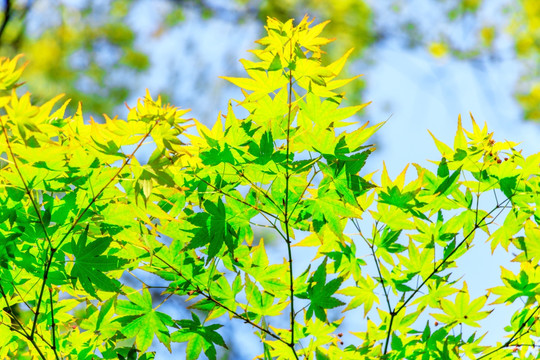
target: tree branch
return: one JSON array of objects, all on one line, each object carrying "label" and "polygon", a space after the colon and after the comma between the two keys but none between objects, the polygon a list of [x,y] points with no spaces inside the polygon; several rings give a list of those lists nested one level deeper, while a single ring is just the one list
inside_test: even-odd
[{"label": "tree branch", "polygon": [[[289,180],[291,175],[289,171],[290,163],[290,129],[292,121],[292,114],[293,80],[292,70],[290,67],[289,70],[288,99],[288,115],[286,135],[286,156],[285,179],[284,217],[284,223],[286,235],[286,243],[288,255],[289,269],[290,297],[290,322],[291,340],[289,345],[296,359],[299,359],[295,349],[295,330],[294,326],[295,322],[294,297],[294,283],[293,264],[291,244],[289,218]],[[291,64],[293,51],[292,46],[292,39],[289,39],[290,52],[291,56]]]},{"label": "tree branch", "polygon": [[281,342],[287,345],[291,345],[289,343],[277,335],[259,325],[248,318],[243,316],[234,310],[223,304],[218,300],[209,294],[207,294],[196,284],[191,280],[186,277],[183,273],[160,256],[158,254],[154,254],[154,257],[161,261],[183,279],[192,287],[195,289],[194,291],[228,312],[233,315],[237,318],[247,323],[263,332],[276,340]]},{"label": "tree branch", "polygon": [[0,25],[0,44],[2,43],[1,39],[5,29],[7,25],[10,20],[11,14],[11,0],[5,0],[4,3],[4,15],[2,23]]}]

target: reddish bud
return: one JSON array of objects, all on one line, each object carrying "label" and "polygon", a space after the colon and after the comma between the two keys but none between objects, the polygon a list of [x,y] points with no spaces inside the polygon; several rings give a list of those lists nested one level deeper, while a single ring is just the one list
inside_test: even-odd
[{"label": "reddish bud", "polygon": [[434,324],[436,326],[438,326],[439,324],[436,320]]},{"label": "reddish bud", "polygon": [[500,163],[498,164],[502,163],[502,160],[501,159],[497,159],[497,163]]}]

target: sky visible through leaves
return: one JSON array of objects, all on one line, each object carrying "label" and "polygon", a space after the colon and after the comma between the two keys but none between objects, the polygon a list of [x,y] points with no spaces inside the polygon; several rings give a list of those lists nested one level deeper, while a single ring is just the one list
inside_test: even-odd
[{"label": "sky visible through leaves", "polygon": [[[367,109],[368,119],[377,122],[390,119],[377,134],[378,148],[366,167],[381,169],[383,160],[391,177],[397,176],[406,163],[438,158],[438,152],[427,129],[443,142],[451,143],[456,130],[458,113],[467,119],[470,110],[480,124],[486,121],[498,140],[522,140],[523,153],[528,155],[540,151],[540,127],[537,123],[523,122],[519,116],[519,108],[508,90],[518,76],[519,66],[517,62],[507,61],[498,64],[474,67],[452,60],[438,60],[421,51],[413,52],[389,44],[378,48],[370,56],[376,60],[373,66],[367,67],[363,64],[353,65],[352,73],[362,73],[369,84],[364,100],[373,102]],[[201,63],[209,66],[207,76],[220,89],[227,84],[211,76],[237,76],[241,71],[240,63],[235,63],[212,62],[210,58],[230,55],[231,47],[235,47],[233,54],[238,58],[247,56],[245,51],[251,47],[260,30],[255,24],[232,25],[226,22],[209,23],[193,13],[174,35],[179,43],[178,53],[182,52],[184,40],[196,34],[201,39],[197,44],[199,58],[178,58],[173,54],[174,61],[185,61],[187,68]],[[486,249],[479,240],[476,246],[468,255],[460,271],[468,274],[470,279],[468,285],[472,296],[478,296],[484,289],[499,284],[500,280],[489,275],[500,273],[499,264],[509,260],[509,255],[498,251],[491,257],[482,257],[482,264],[473,260]],[[188,102],[197,98],[189,95],[190,80],[189,71],[185,71],[186,83],[178,85],[180,94],[193,109],[194,116],[206,123],[213,123],[213,108],[226,109],[226,99],[240,97],[238,90],[224,91],[214,98],[216,102],[209,107],[205,100]],[[257,352],[259,340],[249,337],[235,339],[235,343],[242,344],[234,350],[245,359]],[[167,42],[152,46],[156,54],[154,61],[165,64],[170,55]],[[167,71],[152,73],[148,80],[165,81],[168,75]],[[502,335],[490,330],[486,341],[498,339]],[[488,329],[497,327],[497,319],[493,323],[485,322],[481,324]],[[278,261],[283,255],[269,251],[270,258]],[[168,356],[167,350],[163,349],[157,356]],[[499,316],[510,316],[512,308],[508,308],[508,313]],[[305,259],[313,258],[306,250]],[[298,262],[298,269],[303,268],[305,264]],[[239,329],[235,323],[228,325]]]},{"label": "sky visible through leaves", "polygon": [[[374,101],[367,109],[368,120],[375,122],[389,120],[377,134],[378,149],[371,158],[366,168],[380,169],[384,160],[391,177],[396,177],[407,163],[438,159],[439,154],[427,129],[445,143],[451,143],[456,130],[458,113],[467,119],[470,111],[481,125],[485,120],[498,140],[520,140],[523,153],[527,155],[540,151],[540,127],[537,123],[525,122],[519,117],[519,108],[510,91],[519,73],[519,63],[515,61],[503,61],[497,64],[480,64],[474,67],[469,64],[447,59],[439,60],[422,51],[408,51],[396,44],[389,43],[375,48],[369,56],[375,60],[373,66],[362,64],[353,65],[351,72],[362,75],[369,84],[363,101]],[[224,21],[208,22],[197,15],[187,13],[186,21],[171,35],[179,47],[171,52],[167,38],[159,43],[148,43],[148,51],[154,54],[153,62],[165,64],[172,61],[185,70],[182,76],[186,81],[177,85],[178,96],[186,101],[193,110],[193,116],[208,124],[213,124],[215,109],[226,110],[228,97],[240,98],[238,89],[229,90],[224,80],[217,79],[217,76],[239,76],[242,70],[240,63],[229,58],[236,59],[247,56],[246,51],[258,37],[261,30],[257,23],[233,24]],[[473,296],[479,296],[486,288],[500,284],[500,278],[489,276],[500,272],[499,264],[509,261],[509,254],[497,251],[490,257],[482,256],[482,264],[473,260],[488,248],[478,241],[476,247],[467,256],[459,271],[469,276],[469,290]],[[206,67],[206,79],[214,83],[210,90],[214,103],[208,105],[206,96],[200,101],[189,92],[195,80],[190,74],[189,68],[198,66]],[[258,351],[258,340],[249,336],[234,340],[240,346],[236,349],[243,358],[248,358]],[[140,83],[158,88],[169,76],[166,66],[157,66],[155,71]],[[189,49],[185,42],[197,35],[197,57],[183,57],[178,55]],[[142,30],[147,25],[149,30],[154,26],[150,17],[144,17],[145,11],[141,9],[136,15],[140,17]],[[501,335],[491,330],[485,341],[500,339]],[[486,328],[496,328],[497,320],[489,318],[494,323],[482,322]],[[279,260],[284,254],[269,252],[269,258]],[[168,350],[162,349],[157,356],[169,356]],[[313,258],[306,248],[305,260]],[[499,316],[509,316],[513,311],[508,307],[508,313]],[[243,325],[232,324],[228,325],[238,329]],[[298,262],[298,269],[304,268],[305,264]],[[225,61],[212,61],[225,56]]]}]

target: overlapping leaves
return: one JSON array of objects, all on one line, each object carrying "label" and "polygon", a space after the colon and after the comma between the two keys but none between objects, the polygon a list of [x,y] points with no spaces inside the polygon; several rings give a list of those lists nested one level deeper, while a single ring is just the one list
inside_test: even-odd
[{"label": "overlapping leaves", "polygon": [[[225,78],[241,87],[244,98],[236,102],[249,114],[242,120],[235,115],[232,103],[211,129],[196,121],[196,132],[179,139],[187,127],[182,117],[186,112],[152,99],[149,94],[130,110],[127,121],[105,117],[105,122],[85,121],[80,110],[71,117],[64,117],[65,103],[53,112],[57,98],[41,106],[32,105],[30,96],[4,92],[0,98],[2,110],[0,244],[2,319],[0,330],[11,342],[1,346],[0,357],[72,358],[150,358],[154,336],[172,352],[172,342],[185,342],[187,359],[216,358],[226,349],[222,322],[237,319],[260,339],[264,359],[297,358],[442,358],[510,356],[512,345],[526,350],[539,334],[538,305],[539,154],[524,157],[512,142],[496,142],[485,126],[481,128],[472,118],[472,131],[464,130],[459,120],[453,148],[433,138],[442,156],[434,172],[415,163],[416,177],[406,183],[407,168],[392,180],[384,164],[379,183],[363,169],[374,147],[365,143],[382,125],[357,124],[353,116],[366,105],[341,106],[345,96],[339,88],[354,79],[338,79],[350,51],[333,63],[325,66],[323,46],[331,40],[320,36],[326,22],[316,25],[306,17],[297,25],[270,18],[255,61],[243,60],[248,78]],[[521,266],[518,275],[502,267],[502,285],[473,297],[465,281],[451,272],[484,232],[493,249],[512,250]],[[506,328],[510,338],[504,343],[486,346],[473,330],[494,313],[491,306],[521,300],[523,305]],[[13,90],[20,74],[15,59],[0,62],[5,90]],[[353,319],[355,340],[343,336],[338,311]],[[184,299],[189,302],[187,318],[166,311],[168,305]],[[141,164],[135,155],[150,139],[156,145],[147,163]],[[494,204],[486,207],[484,198],[495,192]],[[155,285],[144,271],[162,278]],[[266,250],[283,251],[283,261]],[[364,314],[354,313],[361,306]]]}]

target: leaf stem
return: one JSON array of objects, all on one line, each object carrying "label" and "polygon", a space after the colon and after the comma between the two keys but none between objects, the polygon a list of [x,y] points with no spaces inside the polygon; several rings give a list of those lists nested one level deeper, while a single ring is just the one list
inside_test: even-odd
[{"label": "leaf stem", "polygon": [[123,170],[129,163],[132,158],[133,158],[144,142],[150,135],[155,126],[159,123],[156,121],[152,126],[149,131],[145,134],[131,154],[124,158],[124,160],[122,164],[117,171],[100,190],[96,195],[94,195],[89,203],[84,209],[77,217],[68,230],[59,242],[58,246],[59,248],[71,232],[90,208],[98,199],[105,190],[119,175]]},{"label": "leaf stem", "polygon": [[235,166],[231,164],[232,168],[236,171],[238,175],[248,181],[252,187],[253,188],[259,192],[272,203],[275,207],[279,209],[279,207],[277,203],[269,196],[268,195],[267,191],[266,191],[258,186],[253,182],[247,178],[247,177],[243,172],[243,171],[238,170]]},{"label": "leaf stem", "polygon": [[295,204],[290,212],[289,217],[292,216],[292,215],[301,201],[309,186],[311,186],[315,177],[320,171],[321,170],[314,170],[314,172],[311,178],[308,182],[306,186],[304,188],[299,198]]}]

